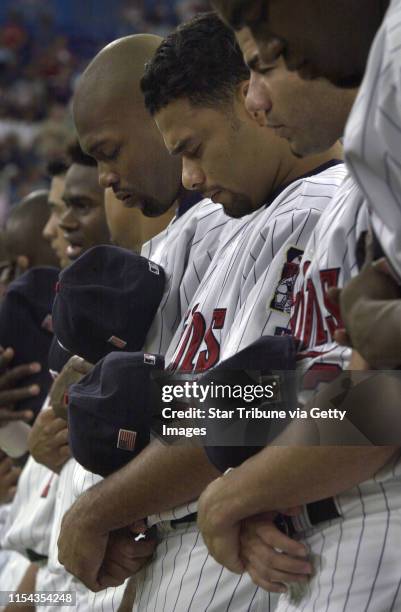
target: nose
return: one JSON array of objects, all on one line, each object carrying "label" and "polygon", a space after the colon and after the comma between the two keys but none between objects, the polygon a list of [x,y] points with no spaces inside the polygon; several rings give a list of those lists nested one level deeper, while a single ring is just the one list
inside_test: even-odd
[{"label": "nose", "polygon": [[51,214],[47,222],[42,231],[42,235],[45,240],[49,242],[57,235],[57,224],[53,218]]},{"label": "nose", "polygon": [[62,216],[60,220],[59,225],[62,230],[66,232],[71,232],[79,228],[79,224],[76,218],[73,213],[71,208],[68,207]]},{"label": "nose", "polygon": [[246,97],[246,108],[250,113],[258,118],[256,114],[261,112],[265,114],[271,110],[272,106],[272,102],[269,90],[262,76],[252,72]]},{"label": "nose", "polygon": [[110,170],[105,166],[99,163],[98,168],[98,175],[99,185],[104,189],[111,187],[118,184],[119,180],[118,174]]},{"label": "nose", "polygon": [[182,174],[182,183],[185,188],[189,190],[200,190],[201,186],[205,183],[205,176],[198,163],[194,162],[194,160],[190,160],[183,157]]}]

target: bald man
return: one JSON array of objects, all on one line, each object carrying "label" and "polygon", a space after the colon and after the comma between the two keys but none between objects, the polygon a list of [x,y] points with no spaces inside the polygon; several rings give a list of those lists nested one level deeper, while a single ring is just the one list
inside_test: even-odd
[{"label": "bald man", "polygon": [[14,267],[17,276],[32,267],[45,265],[52,266],[59,266],[58,259],[48,243],[42,238],[42,233],[49,217],[48,204],[49,191],[44,190],[33,192],[24,198],[19,204],[12,208],[5,226],[5,239],[6,249],[10,265]]},{"label": "bald man", "polygon": [[[144,247],[143,254],[163,266],[170,280],[160,309],[148,336],[146,350],[163,353],[169,344],[179,320],[183,315],[217,247],[220,232],[228,219],[221,207],[206,200],[187,210],[194,202],[194,196],[189,194],[181,185],[181,162],[167,152],[161,135],[145,108],[140,86],[145,63],[150,60],[162,39],[152,35],[137,35],[120,39],[105,47],[89,65],[79,82],[73,104],[74,120],[82,149],[97,160],[99,180],[103,188],[111,188],[123,207],[139,209],[146,217],[157,217],[171,210],[175,215],[172,225]],[[92,111],[96,103],[96,114]]]}]

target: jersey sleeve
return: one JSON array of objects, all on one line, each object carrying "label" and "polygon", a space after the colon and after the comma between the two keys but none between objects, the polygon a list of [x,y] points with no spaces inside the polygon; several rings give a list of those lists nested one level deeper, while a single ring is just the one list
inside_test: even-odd
[{"label": "jersey sleeve", "polygon": [[381,28],[377,34],[371,50],[364,79],[347,125],[345,136],[345,149],[346,161],[369,205],[372,227],[393,268],[401,281],[401,151],[400,143],[401,133],[401,57],[399,51],[401,47],[401,0],[393,0]]}]

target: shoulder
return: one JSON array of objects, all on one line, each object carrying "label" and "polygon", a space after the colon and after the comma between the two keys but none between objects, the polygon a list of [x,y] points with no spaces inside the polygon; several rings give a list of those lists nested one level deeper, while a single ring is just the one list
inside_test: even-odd
[{"label": "shoulder", "polygon": [[281,214],[287,213],[317,211],[322,212],[334,197],[343,184],[346,176],[345,164],[338,164],[319,173],[304,177],[294,181],[283,191],[279,195],[272,204],[275,208]]}]

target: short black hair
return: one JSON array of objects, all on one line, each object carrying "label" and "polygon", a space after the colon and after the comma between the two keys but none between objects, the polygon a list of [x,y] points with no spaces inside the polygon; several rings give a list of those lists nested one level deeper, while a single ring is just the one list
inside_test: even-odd
[{"label": "short black hair", "polygon": [[201,14],[181,25],[162,42],[151,61],[147,63],[141,85],[146,107],[152,116],[170,103],[181,98],[187,98],[192,105],[213,107],[231,103],[236,88],[240,83],[249,79],[249,71],[244,61],[242,53],[231,29],[222,22],[215,12]]},{"label": "short black hair", "polygon": [[49,161],[47,165],[47,171],[48,175],[52,178],[64,175],[67,171],[69,166],[67,160],[64,158],[56,158]]},{"label": "short black hair", "polygon": [[73,140],[75,141],[71,142],[67,148],[67,152],[71,165],[76,164],[91,167],[96,167],[97,163],[95,159],[83,152],[78,140]]}]

